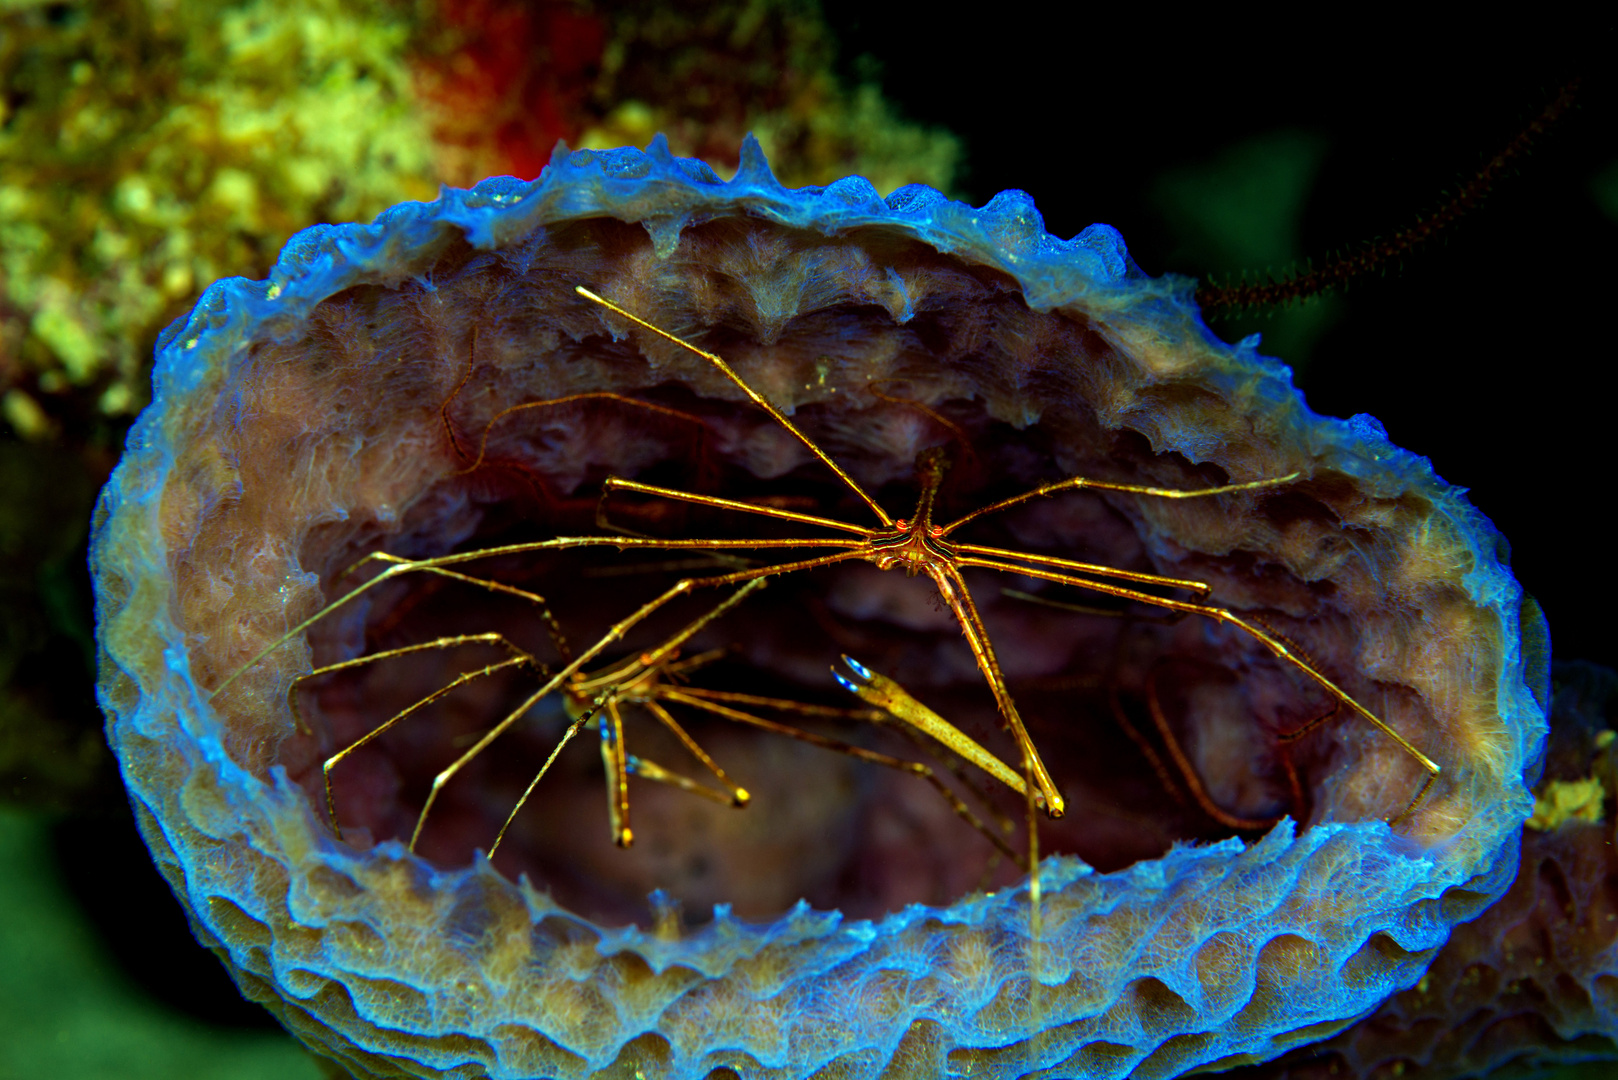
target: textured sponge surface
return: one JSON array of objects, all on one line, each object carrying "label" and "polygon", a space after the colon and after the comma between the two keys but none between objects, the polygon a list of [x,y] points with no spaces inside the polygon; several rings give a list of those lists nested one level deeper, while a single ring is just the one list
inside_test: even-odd
[{"label": "textured sponge surface", "polygon": [[[1422,460],[1391,445],[1375,420],[1336,421],[1310,414],[1278,363],[1208,335],[1179,281],[1142,276],[1113,229],[1096,225],[1068,242],[1049,237],[1028,195],[1010,191],[975,209],[914,186],[883,198],[857,177],[820,189],[781,189],[751,142],[731,182],[653,147],[559,157],[535,183],[497,180],[389,211],[371,225],[311,228],[292,240],[267,282],[221,281],[160,341],[155,395],[98,507],[93,556],[108,729],[148,843],[204,941],[297,1036],[359,1076],[688,1077],[1056,1076],[1171,1077],[1211,1065],[1262,1061],[1335,1033],[1418,980],[1456,923],[1473,918],[1510,885],[1543,735],[1541,627],[1501,559],[1495,530]],[[1158,570],[1213,577],[1223,604],[1266,613],[1300,635],[1322,625],[1317,657],[1443,763],[1446,772],[1411,819],[1390,827],[1417,775],[1398,747],[1361,726],[1341,735],[1304,825],[1287,818],[1255,840],[1184,845],[1110,874],[1062,854],[1046,859],[1037,939],[1021,886],[857,920],[802,903],[770,922],[726,912],[679,938],[591,921],[524,881],[515,885],[480,856],[454,867],[408,854],[399,843],[342,843],[311,803],[286,689],[311,656],[301,639],[241,670],[316,606],[344,557],[378,544],[412,555],[465,541],[478,517],[444,485],[462,466],[446,446],[441,410],[465,369],[459,346],[473,335],[496,390],[467,404],[485,420],[525,398],[679,385],[696,399],[735,402],[735,388],[572,297],[579,281],[683,333],[724,332],[739,366],[768,353],[759,388],[788,411],[815,411],[852,468],[876,485],[910,467],[894,433],[863,424],[849,388],[925,369],[1009,432],[1040,424],[1070,472],[1095,463],[1097,439],[1126,434],[1147,468],[1210,467],[1239,478],[1300,473],[1322,510],[1291,514],[1259,505],[1140,509],[1133,541]],[[566,446],[498,444],[553,488],[571,493],[599,462],[587,432]],[[796,447],[738,420],[719,451],[760,477],[796,468]],[[1212,654],[1246,656],[1218,632],[1174,629]],[[579,360],[605,340],[623,349],[618,366]]]}]

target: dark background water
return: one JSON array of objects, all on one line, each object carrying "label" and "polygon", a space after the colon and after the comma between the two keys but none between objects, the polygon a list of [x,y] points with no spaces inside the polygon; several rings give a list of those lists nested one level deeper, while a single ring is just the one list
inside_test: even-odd
[{"label": "dark background water", "polygon": [[918,118],[946,125],[965,139],[968,167],[961,185],[974,203],[1010,186],[1033,192],[1053,235],[1069,237],[1094,220],[1117,226],[1147,273],[1224,274],[1313,259],[1407,227],[1512,140],[1570,80],[1582,77],[1576,107],[1495,188],[1484,207],[1419,252],[1294,317],[1211,321],[1229,339],[1260,329],[1268,351],[1290,363],[1311,407],[1328,415],[1372,414],[1385,424],[1394,443],[1430,457],[1440,477],[1471,490],[1471,499],[1511,541],[1515,572],[1546,609],[1558,655],[1618,664],[1614,578],[1603,560],[1617,346],[1605,325],[1618,282],[1618,133],[1611,24],[1487,28],[1402,22],[1397,28],[1360,25],[1348,18],[1304,41],[1284,27],[1240,27],[1203,13],[1191,21],[1069,13],[981,20],[968,34],[944,20],[913,18],[913,8],[834,1],[828,7],[849,56],[879,57],[883,90]]},{"label": "dark background water", "polygon": [[[1283,23],[1237,26],[1208,14],[1189,26],[1155,11],[1129,16],[980,9],[964,21],[930,8],[831,1],[824,8],[841,44],[840,69],[849,80],[873,79],[911,118],[957,132],[967,151],[957,190],[975,204],[1010,186],[1032,192],[1052,233],[1066,238],[1096,220],[1117,226],[1145,271],[1198,275],[1279,269],[1403,229],[1509,142],[1571,79],[1581,79],[1576,106],[1498,181],[1485,204],[1435,242],[1345,292],[1276,314],[1212,322],[1229,339],[1259,330],[1269,351],[1290,362],[1311,406],[1324,414],[1378,416],[1394,442],[1429,457],[1511,540],[1514,572],[1545,607],[1557,656],[1618,664],[1608,518],[1615,348],[1606,320],[1618,282],[1618,128],[1610,25],[1499,28],[1342,25],[1298,35]],[[98,478],[53,454],[11,442],[6,447],[3,501],[65,522],[45,538],[49,551],[5,551],[40,571],[27,585],[42,599],[5,631],[44,642],[29,661],[43,711],[59,725],[61,765],[99,770],[102,778],[58,821],[26,872],[92,930],[102,976],[203,1025],[190,1033],[268,1026],[265,1014],[239,1000],[215,961],[191,941],[184,919],[135,838],[99,738],[93,694],[83,525]],[[33,780],[22,778],[10,798],[28,803]]]}]

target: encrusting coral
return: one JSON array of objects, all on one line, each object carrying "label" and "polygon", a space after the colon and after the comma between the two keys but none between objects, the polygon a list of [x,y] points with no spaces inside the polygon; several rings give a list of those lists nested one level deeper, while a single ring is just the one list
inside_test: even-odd
[{"label": "encrusting coral", "polygon": [[[1474,918],[1510,884],[1544,735],[1544,624],[1507,571],[1492,526],[1367,416],[1343,422],[1310,414],[1278,364],[1207,334],[1181,280],[1145,278],[1105,225],[1057,242],[1021,192],[972,209],[915,185],[881,199],[865,180],[787,191],[751,143],[732,182],[654,142],[649,149],[559,155],[535,183],[496,180],[388,211],[373,226],[311,229],[293,239],[267,282],[221,281],[161,340],[155,395],[97,512],[94,564],[108,729],[152,854],[245,993],[354,1075],[702,1077],[721,1067],[746,1077],[1057,1073],[1155,1077],[1267,1059],[1340,1030],[1419,979],[1456,924]],[[301,727],[287,689],[308,667],[391,646],[412,615],[443,619],[428,636],[512,625],[476,596],[439,604],[432,589],[372,595],[274,648],[287,631],[347,589],[344,567],[378,549],[401,559],[591,529],[606,473],[846,516],[855,511],[802,448],[701,361],[578,298],[578,284],[724,356],[887,504],[908,503],[919,450],[956,447],[940,498],[965,510],[1071,474],[1180,490],[1291,476],[1275,489],[1186,501],[1074,494],[1035,502],[983,526],[1007,545],[1211,584],[1210,602],[1263,622],[1444,768],[1407,816],[1423,771],[1389,736],[1333,703],[1250,637],[1201,618],[1096,617],[974,587],[1039,747],[1071,802],[1067,819],[1045,830],[1038,931],[1018,882],[939,903],[930,887],[954,882],[981,842],[903,812],[900,784],[859,774],[721,815],[786,834],[803,821],[819,846],[776,850],[770,874],[730,859],[731,836],[699,837],[681,899],[694,909],[709,877],[755,878],[760,890],[702,923],[633,925],[644,879],[574,810],[567,777],[538,791],[493,865],[480,855],[557,729],[542,717],[446,794],[417,855],[403,847],[430,774],[504,707],[473,702],[471,719],[413,725],[354,778],[338,813],[364,818],[337,840],[319,798],[321,758],[402,708],[413,686],[448,683],[451,651],[389,679],[305,693]],[[731,646],[738,671],[810,692],[843,642],[864,648],[943,714],[992,740],[995,717],[957,629],[907,598],[909,581],[846,570],[781,579],[692,644]],[[582,643],[655,593],[667,568],[538,557],[513,571]],[[1215,842],[1195,807],[1176,808],[1118,727],[1145,704],[1165,719],[1215,804],[1266,826]],[[927,869],[869,880],[895,850],[924,853]],[[767,771],[774,752],[758,741],[726,744],[734,759]],[[860,826],[890,818],[922,823],[899,845]],[[653,507],[628,518],[638,530],[680,526],[679,514]],[[800,756],[781,775],[819,768]]]}]

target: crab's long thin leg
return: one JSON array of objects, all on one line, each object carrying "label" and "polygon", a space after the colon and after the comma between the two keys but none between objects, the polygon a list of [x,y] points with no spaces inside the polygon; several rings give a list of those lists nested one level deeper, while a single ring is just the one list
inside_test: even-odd
[{"label": "crab's long thin leg", "polygon": [[469,644],[502,645],[512,654],[532,662],[533,658],[496,631],[483,633],[442,637],[431,641],[404,646],[323,666],[297,676],[288,684],[287,695],[288,708],[293,714],[297,730],[302,733],[313,734],[304,721],[296,700],[296,691],[301,683],[320,676],[358,668],[389,658],[421,652],[443,649]]},{"label": "crab's long thin leg", "polygon": [[868,537],[878,535],[880,531],[828,518],[734,500],[682,491],[611,476],[603,482],[604,493],[619,490],[652,495],[663,498],[747,513],[854,533]]},{"label": "crab's long thin leg", "polygon": [[630,774],[651,781],[667,785],[725,806],[737,807],[733,796],[706,786],[677,773],[671,771],[647,759],[631,754],[626,758],[627,770]]},{"label": "crab's long thin leg", "polygon": [[[386,580],[399,576],[404,567],[392,566],[386,570],[334,601],[326,605],[314,614],[300,622],[263,649],[225,679],[209,695],[210,700],[218,696],[244,674],[288,642],[298,637],[325,617]],[[381,553],[374,553],[348,569],[375,558]]]},{"label": "crab's long thin leg", "polygon": [[[322,766],[322,776],[328,810],[335,835],[342,840],[342,833],[337,818],[331,776],[333,769],[345,758],[380,736],[404,719],[445,696],[458,687],[479,678],[494,674],[502,670],[526,664],[532,666],[532,658],[522,654],[475,671],[463,673],[449,683],[412,704],[326,760]],[[379,654],[376,659],[384,658]]]},{"label": "crab's long thin leg", "polygon": [[[729,792],[728,804],[739,808],[747,805],[751,799],[750,791],[732,782],[728,775],[660,703],[654,699],[642,703],[647,710],[674,735],[682,744]],[[703,788],[704,793],[714,794],[710,789]]]},{"label": "crab's long thin leg", "polygon": [[1037,799],[1036,792],[1043,797],[1045,813],[1055,819],[1065,813],[1065,800],[1055,786],[1026,729],[1010,693],[980,615],[954,560],[944,563],[930,563],[927,569],[946,604],[954,614],[1018,746],[1023,765],[1031,936],[1037,940],[1041,934],[1041,880],[1039,871]]},{"label": "crab's long thin leg", "polygon": [[[632,683],[669,658],[692,636],[723,613],[736,601],[732,599],[701,616],[653,649],[641,654],[633,661],[605,673],[575,680],[573,685],[578,692],[587,693],[608,682]],[[769,577],[830,565],[864,556],[862,551],[850,551],[837,554],[752,569],[719,576],[685,579],[671,588],[668,593],[653,604],[659,604],[672,595],[697,588],[744,583],[761,583]],[[705,654],[698,658],[669,665],[667,670],[682,671],[700,662],[707,662],[715,654]]]},{"label": "crab's long thin leg", "polygon": [[749,385],[719,356],[701,349],[631,313],[582,286],[576,286],[575,291],[583,297],[608,309],[639,326],[708,361],[787,431],[799,440],[812,454],[829,468],[849,490],[859,497],[875,514],[884,526],[892,526],[893,520],[887,513],[864,489],[812,440],[802,433],[787,416]]},{"label": "crab's long thin leg", "polygon": [[1016,560],[1106,577],[1186,591],[1205,597],[1211,592],[1211,586],[1204,582],[1191,579],[1182,579],[1142,572],[1130,571],[1052,556],[970,544],[953,545],[955,552],[1009,561]]},{"label": "crab's long thin leg", "polygon": [[1225,608],[1170,599],[1111,584],[998,561],[963,555],[958,561],[960,565],[997,570],[1073,586],[1174,611],[1199,615],[1228,624],[1244,632],[1268,648],[1277,658],[1287,662],[1328,693],[1378,728],[1418,762],[1428,775],[1414,799],[1392,822],[1396,823],[1409,815],[1424,797],[1441,772],[1441,767],[1415,747],[1406,738],[1350,695],[1312,665],[1299,657],[1276,637]]},{"label": "crab's long thin leg", "polygon": [[633,842],[633,833],[629,823],[628,773],[622,717],[618,707],[617,697],[613,694],[605,702],[606,718],[601,723],[601,754],[606,774],[610,827],[613,844],[627,849]]},{"label": "crab's long thin leg", "polygon": [[1297,479],[1302,473],[1294,472],[1285,476],[1195,490],[1172,489],[1098,481],[1083,477],[1072,477],[1042,485],[1019,495],[981,507],[941,528],[939,535],[945,536],[969,522],[986,515],[997,512],[1036,498],[1064,491],[1085,489],[1104,490],[1175,499],[1202,497],[1272,487]]},{"label": "crab's long thin leg", "polygon": [[389,562],[388,568],[322,608],[287,631],[235,671],[210,693],[209,700],[215,698],[245,673],[278,649],[345,605],[384,582],[412,573],[428,573],[525,600],[538,606],[547,631],[564,662],[570,659],[568,646],[560,627],[543,597],[510,585],[448,570],[446,566],[501,554],[525,553],[533,550],[556,547],[555,542],[546,541],[419,560],[412,560],[385,552],[372,552],[338,574],[339,579],[372,562]]},{"label": "crab's long thin leg", "polygon": [[932,563],[926,567],[945,603],[955,615],[971,650],[1025,762],[1025,771],[1031,775],[1034,791],[1026,792],[1031,798],[1035,791],[1042,798],[1045,812],[1053,818],[1060,818],[1065,810],[1065,802],[1033,744],[1010,693],[998,660],[977,608],[957,568],[951,563]]},{"label": "crab's long thin leg", "polygon": [[690,672],[712,664],[730,653],[730,648],[721,646],[701,653],[672,661],[664,667],[664,672],[674,676],[682,676]]},{"label": "crab's long thin leg", "polygon": [[[899,684],[870,672],[845,655],[844,659],[861,680],[872,678],[879,681],[881,701],[877,709],[856,709],[818,705],[778,698],[697,687],[683,687],[678,691],[687,698],[696,697],[731,705],[751,705],[799,715],[882,724],[891,723],[897,716],[902,720],[895,728],[925,753],[933,753],[941,746],[949,753],[937,757],[977,799],[992,809],[993,805],[963,765],[963,755],[952,751],[955,745],[963,743],[977,748],[978,753],[964,756],[965,763],[985,768],[979,757],[995,763],[987,771],[1020,793],[1026,788],[1023,779],[974,741],[915,699]],[[833,674],[845,687],[866,698],[861,689],[834,670]],[[923,713],[932,719],[932,723],[917,723],[917,715]],[[938,738],[935,729],[954,733],[953,737]],[[918,732],[918,728],[933,736],[932,744]],[[1010,820],[1001,820],[1004,831],[1011,832]]]},{"label": "crab's long thin leg", "polygon": [[571,651],[560,625],[550,610],[546,601],[539,595],[505,583],[477,577],[438,567],[424,567],[423,572],[471,584],[491,592],[525,600],[536,605],[553,645],[564,663],[571,661]]},{"label": "crab's long thin leg", "polygon": [[[411,573],[432,573],[533,600],[541,599],[510,585],[447,571],[447,567],[492,558],[589,546],[639,547],[673,549],[729,549],[738,550],[826,547],[857,548],[863,541],[831,539],[734,541],[730,540],[704,540],[686,541],[623,537],[561,537],[548,540],[515,543],[417,560],[412,560],[382,552],[371,553],[346,570],[345,574],[371,561],[385,561],[392,565],[291,628],[252,657],[210,692],[211,701],[249,670],[326,617],[377,586]],[[722,583],[746,580],[733,574],[725,577],[693,580]],[[803,568],[811,563],[788,564],[786,570]],[[777,572],[777,568],[759,568],[766,575]]]},{"label": "crab's long thin leg", "polygon": [[[253,666],[330,614],[380,584],[411,573],[432,573],[448,577],[455,576],[444,568],[487,559],[590,546],[598,546],[694,549],[770,549],[824,547],[855,548],[863,542],[855,540],[823,539],[793,540],[704,540],[688,541],[625,537],[559,537],[547,540],[519,542],[415,560],[383,552],[370,553],[342,573],[346,574],[371,561],[383,561],[391,564],[386,570],[330,603],[293,627],[257,654],[212,691],[210,697],[216,696]],[[459,580],[532,599],[540,598],[511,586],[466,575]],[[718,578],[690,579],[697,582],[730,583],[744,579],[733,574]],[[759,568],[766,573],[774,572],[769,568]]]},{"label": "crab's long thin leg", "polygon": [[[559,687],[586,663],[666,604],[702,585],[724,583],[717,579],[684,579],[612,626],[602,637],[543,684],[450,765],[435,776],[426,801],[418,818],[409,847],[413,851],[424,824],[442,788],[467,764],[520,719],[536,704]],[[738,603],[750,593],[763,585],[763,574],[753,573],[744,586],[715,609],[714,617]],[[571,727],[565,738],[570,739],[575,728]],[[602,705],[608,699],[600,698]]]},{"label": "crab's long thin leg", "polygon": [[863,549],[866,542],[861,540],[829,538],[739,540],[722,538],[685,540],[656,538],[587,536],[583,537],[560,537],[553,540],[540,542],[551,548],[600,547],[614,547],[624,550],[635,548],[673,550],[749,550],[811,548],[835,548],[849,551],[858,557],[864,557]]},{"label": "crab's long thin leg", "polygon": [[[629,824],[628,776],[633,772],[624,739],[622,718],[618,705],[618,694],[615,690],[605,703],[607,719],[603,720],[601,751],[608,787],[610,829],[615,845],[626,848],[633,844],[633,834]],[[602,675],[575,683],[576,691],[587,692],[604,682],[630,686],[662,664],[666,672],[675,666],[664,662],[684,643],[729,608],[723,604],[701,616],[651,650],[642,654],[631,663]],[[675,735],[729,790],[732,804],[738,807],[745,806],[750,799],[749,793],[729,780],[723,769],[704,751],[665,709],[654,700],[640,702]],[[683,787],[694,783],[645,761],[648,770],[641,774]],[[686,667],[700,666],[723,654],[723,649],[688,660]]]},{"label": "crab's long thin leg", "polygon": [[[448,767],[435,776],[430,792],[419,816],[410,846],[412,851],[426,819],[442,787],[473,758],[514,724],[534,705],[576,673],[584,664],[668,602],[697,588],[742,584],[742,588],[681,632],[638,658],[639,667],[643,670],[657,665],[695,632],[733,607],[772,576],[829,565],[861,556],[861,551],[846,552],[712,577],[683,579],[624,619],[613,625],[603,637],[558,672]],[[593,542],[598,540],[621,545],[631,543],[628,538],[582,538]]]},{"label": "crab's long thin leg", "polygon": [[955,812],[999,850],[1015,862],[1021,858],[1007,843],[977,817],[972,811],[937,775],[929,766],[873,751],[836,739],[801,730],[700,698],[688,696],[679,691],[669,691],[664,699],[703,710],[728,719],[849,756],[859,760],[915,775],[925,780],[938,791]]},{"label": "crab's long thin leg", "polygon": [[749,565],[749,561],[740,557],[711,553],[705,558],[692,558],[669,560],[660,562],[588,567],[581,576],[590,579],[600,579],[634,577],[643,577],[654,574],[678,573],[713,569],[717,567],[741,567]]},{"label": "crab's long thin leg", "polygon": [[[588,708],[569,725],[504,822],[488,852],[488,858],[492,860],[512,822],[561,752],[583,727],[592,720],[603,707],[617,692],[617,687],[609,687],[596,697]],[[415,832],[419,835],[422,821],[425,817],[425,809]],[[411,851],[413,851],[416,837],[412,836]],[[436,786],[433,795],[437,792]]]},{"label": "crab's long thin leg", "polygon": [[[743,556],[706,550],[700,558],[664,561],[659,563],[593,567],[585,571],[587,577],[606,577],[640,575],[659,572],[676,572],[711,569],[717,566],[740,570],[753,564]],[[610,520],[606,512],[611,490],[604,487],[596,505],[595,524],[602,532],[637,538],[650,539],[650,535],[622,527]]]},{"label": "crab's long thin leg", "polygon": [[[671,540],[629,537],[559,537],[547,540],[522,542],[415,560],[382,552],[370,553],[342,573],[346,574],[371,561],[384,561],[392,564],[385,570],[303,620],[260,651],[210,693],[214,698],[252,667],[338,609],[384,582],[412,573],[436,574],[542,603],[542,598],[505,584],[450,571],[446,567],[492,558],[592,546],[610,546],[619,548],[756,550],[824,547],[856,549],[864,542],[829,538],[773,540]],[[693,580],[706,583],[730,583],[747,579],[734,574]],[[768,574],[802,568],[810,563],[793,563],[780,568],[760,567],[758,572]],[[741,504],[752,511],[763,509]]]},{"label": "crab's long thin leg", "polygon": [[[606,708],[608,720],[603,722],[601,751],[608,785],[609,821],[614,844],[628,848],[634,839],[629,823],[628,776],[632,774],[680,787],[722,802],[726,799],[696,783],[628,753],[618,703],[622,684],[631,684],[666,661],[682,644],[766,582],[764,571],[726,577],[748,577],[742,589],[633,661],[608,673],[574,685],[592,690],[603,681],[612,680],[594,699],[589,709],[568,730],[506,819],[490,851],[491,859],[508,828],[566,742],[576,734],[582,721]],[[747,791],[731,783],[724,772],[655,700],[643,703],[680,738],[687,748],[729,788],[731,805],[744,806],[751,796]],[[690,579],[691,587],[721,583],[713,579]],[[686,666],[701,665],[712,653],[688,661]],[[427,813],[425,807],[416,832]]]}]

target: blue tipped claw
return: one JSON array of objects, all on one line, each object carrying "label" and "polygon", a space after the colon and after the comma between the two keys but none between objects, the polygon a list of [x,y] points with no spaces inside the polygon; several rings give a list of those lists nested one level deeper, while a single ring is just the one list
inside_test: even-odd
[{"label": "blue tipped claw", "polygon": [[833,668],[832,672],[837,682],[844,688],[852,693],[858,694],[860,688]]},{"label": "blue tipped claw", "polygon": [[872,677],[872,673],[860,663],[847,655],[843,655],[842,659],[853,672],[861,679],[868,682]]}]

